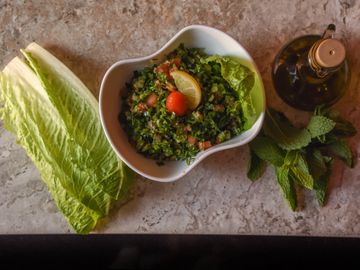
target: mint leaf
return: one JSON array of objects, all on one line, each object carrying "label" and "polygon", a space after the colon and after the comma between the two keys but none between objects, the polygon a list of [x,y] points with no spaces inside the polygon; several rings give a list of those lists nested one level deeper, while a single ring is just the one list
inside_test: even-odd
[{"label": "mint leaf", "polygon": [[354,136],[357,132],[353,125],[349,122],[341,119],[342,120],[337,120],[334,130],[333,134],[340,137],[347,137]]},{"label": "mint leaf", "polygon": [[289,167],[287,166],[282,166],[280,167],[275,167],[275,168],[277,179],[278,184],[279,184],[282,191],[283,195],[287,202],[290,208],[294,211],[297,209],[297,196],[295,187],[294,183],[290,177],[289,174]]},{"label": "mint leaf", "polygon": [[290,168],[291,172],[291,175],[296,182],[300,185],[308,189],[312,190],[314,186],[314,180],[312,176],[310,174],[298,167],[292,167]]},{"label": "mint leaf", "polygon": [[334,129],[332,133],[333,134],[339,137],[347,137],[354,136],[357,132],[355,128],[350,122],[339,118],[340,119],[335,120],[336,122],[336,124]]},{"label": "mint leaf", "polygon": [[297,151],[289,151],[286,156],[284,161],[284,165],[289,167],[292,179],[302,186],[309,189],[313,189],[313,179],[309,172],[309,169],[307,164],[300,151],[296,150]]},{"label": "mint leaf", "polygon": [[325,205],[326,199],[326,193],[328,184],[328,180],[331,174],[331,170],[329,169],[326,175],[324,175],[319,179],[316,181],[314,185],[315,195],[318,202],[321,207]]},{"label": "mint leaf", "polygon": [[286,154],[285,158],[284,159],[284,165],[290,167],[297,163],[299,158],[299,152],[297,151],[288,151]]},{"label": "mint leaf", "polygon": [[326,148],[330,153],[344,162],[348,167],[353,168],[354,164],[353,156],[351,150],[347,144],[344,140],[339,139],[334,142],[328,145]]},{"label": "mint leaf", "polygon": [[306,162],[301,153],[297,152],[297,158],[296,162],[291,165],[290,169],[292,178],[300,185],[308,189],[312,190],[314,186],[314,180],[312,176],[309,171],[309,168]]},{"label": "mint leaf", "polygon": [[249,144],[251,151],[253,151],[259,158],[268,162],[269,162],[275,166],[280,166],[284,163],[285,152],[270,138],[259,135]]},{"label": "mint leaf", "polygon": [[265,170],[266,166],[266,162],[258,157],[255,153],[255,152],[250,149],[250,159],[248,165],[247,176],[250,180],[254,181],[260,178],[263,174]]},{"label": "mint leaf", "polygon": [[333,160],[331,157],[324,156],[318,149],[313,149],[307,152],[307,162],[309,166],[310,172],[314,179],[314,189],[317,200],[320,206],[324,206],[326,198],[326,193],[328,185],[328,181],[331,174],[331,168]]},{"label": "mint leaf", "polygon": [[301,129],[295,128],[283,114],[276,111],[272,109],[267,109],[266,116],[263,128],[265,134],[270,137],[282,148],[286,150],[293,150],[300,149],[307,146],[311,141],[311,136],[310,132],[306,129]]},{"label": "mint leaf", "polygon": [[325,161],[324,157],[320,151],[316,149],[313,150],[308,152],[307,157],[307,162],[309,165],[310,172],[316,182],[322,175],[323,175],[327,172],[326,159]]},{"label": "mint leaf", "polygon": [[310,120],[307,126],[307,128],[310,133],[312,138],[317,138],[328,133],[332,130],[333,130],[336,124],[336,122],[326,117],[318,115],[314,115]]},{"label": "mint leaf", "polygon": [[307,173],[311,172],[309,171],[309,167],[307,162],[304,157],[302,153],[299,152],[299,156],[298,161],[296,165],[297,166],[302,170],[306,172]]},{"label": "mint leaf", "polygon": [[[321,175],[318,174],[318,178],[315,178],[314,187],[315,192],[317,200],[320,206],[324,206],[326,201],[326,194],[329,180],[332,170],[331,171],[333,159],[330,159],[326,161],[324,156],[323,158],[324,164],[325,165],[325,169]],[[316,160],[319,157],[315,157]],[[315,153],[314,157],[317,154]]]},{"label": "mint leaf", "polygon": [[348,121],[341,118],[338,112],[333,110],[328,109],[318,108],[315,112],[316,115],[321,115],[326,117],[334,121],[336,124],[334,128],[331,133],[332,134],[338,137],[349,137],[355,135],[357,132],[353,125]]}]

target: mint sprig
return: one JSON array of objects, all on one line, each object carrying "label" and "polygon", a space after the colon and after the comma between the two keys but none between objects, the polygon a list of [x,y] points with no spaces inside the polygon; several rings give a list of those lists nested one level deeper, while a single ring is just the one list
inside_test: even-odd
[{"label": "mint sprig", "polygon": [[270,108],[266,113],[266,121],[264,122],[263,129],[265,135],[273,139],[279,146],[285,150],[293,150],[300,149],[308,145],[311,141],[311,136],[310,132],[306,129],[301,129],[295,128],[285,116],[285,115]]},{"label": "mint sprig", "polygon": [[297,210],[297,195],[296,190],[300,187],[314,191],[320,207],[325,204],[329,178],[331,174],[333,161],[336,158],[340,159],[349,167],[354,167],[354,159],[350,148],[344,139],[346,137],[352,136],[357,132],[351,123],[341,118],[337,112],[331,110],[318,107],[308,123],[304,128],[296,128],[284,114],[273,109],[268,109],[262,131],[250,144],[250,159],[247,176],[250,180],[255,181],[261,177],[265,169],[266,163],[272,164],[275,169],[277,180],[284,197],[293,211]]}]

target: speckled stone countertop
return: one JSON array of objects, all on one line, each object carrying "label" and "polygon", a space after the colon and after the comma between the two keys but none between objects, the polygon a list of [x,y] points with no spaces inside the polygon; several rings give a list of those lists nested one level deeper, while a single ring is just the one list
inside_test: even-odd
[{"label": "speckled stone countertop", "polygon": [[[105,1],[46,1],[0,0],[0,65],[1,69],[29,43],[35,41],[45,47],[73,70],[96,95],[103,75],[107,68],[116,60],[151,54],[158,49],[183,27],[193,24],[209,25],[224,31],[240,42],[252,55],[260,70],[265,85],[268,104],[283,111],[296,122],[302,122],[305,117],[303,113],[290,108],[277,97],[271,82],[271,64],[275,55],[283,44],[297,36],[305,34],[321,34],[329,22],[337,25],[337,36],[345,42],[352,71],[352,79],[349,91],[335,107],[360,130],[360,55],[360,1],[341,1],[333,0],[321,1],[287,0],[263,1],[227,1],[167,0],[147,1],[143,0]],[[295,213],[291,212],[284,201],[277,185],[273,171],[269,167],[261,180],[254,183],[248,181],[245,174],[248,156],[247,147],[240,147],[210,156],[185,177],[174,183],[164,184],[150,181],[139,177],[132,198],[124,205],[117,205],[98,233],[157,233],[301,235],[360,236],[360,163],[353,169],[348,169],[337,162],[331,180],[331,188],[327,205],[321,209],[310,192],[304,192],[304,209]],[[63,233],[72,232],[62,215],[57,209],[38,172],[21,147],[16,144],[14,136],[5,130],[0,121],[0,233]],[[355,152],[359,151],[359,134],[350,141]]]}]

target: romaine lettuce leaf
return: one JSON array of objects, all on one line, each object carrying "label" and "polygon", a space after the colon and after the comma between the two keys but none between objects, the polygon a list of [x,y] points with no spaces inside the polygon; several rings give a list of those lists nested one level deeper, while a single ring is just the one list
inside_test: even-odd
[{"label": "romaine lettuce leaf", "polygon": [[90,92],[74,74],[57,59],[34,42],[23,52],[31,67],[18,58],[13,59],[0,74],[0,102],[2,106],[0,114],[6,128],[16,134],[18,143],[22,145],[39,170],[43,179],[53,196],[58,207],[75,230],[80,233],[87,233],[95,227],[99,219],[108,214],[112,201],[120,199],[131,182],[130,175],[122,162],[118,160],[107,141],[103,133],[99,119],[97,102]]},{"label": "romaine lettuce leaf", "polygon": [[255,113],[255,109],[251,97],[250,93],[254,85],[255,80],[254,73],[250,69],[243,65],[237,60],[233,58],[215,55],[205,58],[205,63],[214,62],[220,64],[221,68],[221,74],[222,76],[238,94],[241,104],[245,121],[245,129],[250,128],[254,121]]}]

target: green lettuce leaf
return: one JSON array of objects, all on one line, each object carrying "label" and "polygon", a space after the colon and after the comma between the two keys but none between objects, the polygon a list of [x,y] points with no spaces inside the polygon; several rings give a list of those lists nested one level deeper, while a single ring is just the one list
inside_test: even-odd
[{"label": "green lettuce leaf", "polygon": [[131,178],[124,165],[114,154],[103,133],[99,119],[97,101],[79,79],[64,65],[57,59],[34,42],[23,52],[31,67],[18,58],[11,61],[5,68],[0,77],[0,102],[2,106],[0,114],[6,128],[16,134],[18,143],[24,147],[27,153],[39,170],[43,180],[47,185],[58,207],[75,230],[80,233],[87,233],[95,227],[99,219],[108,214],[112,202],[124,196],[124,192],[131,182]]},{"label": "green lettuce leaf", "polygon": [[205,63],[214,62],[220,64],[221,68],[221,75],[237,93],[240,99],[243,113],[245,119],[244,128],[247,129],[251,127],[254,121],[254,116],[256,119],[254,105],[253,105],[250,93],[254,85],[255,80],[254,73],[250,69],[243,65],[236,59],[230,57],[226,57],[215,55],[205,58]]}]

